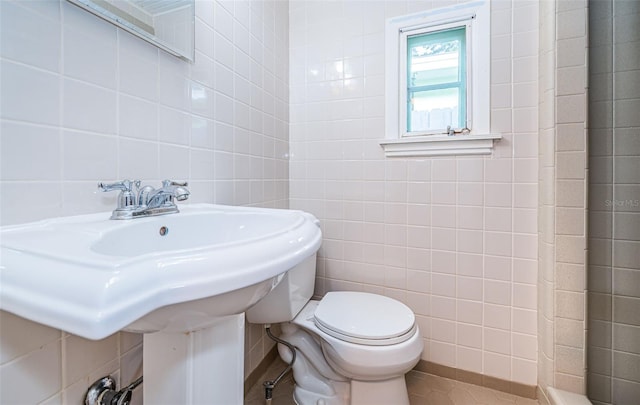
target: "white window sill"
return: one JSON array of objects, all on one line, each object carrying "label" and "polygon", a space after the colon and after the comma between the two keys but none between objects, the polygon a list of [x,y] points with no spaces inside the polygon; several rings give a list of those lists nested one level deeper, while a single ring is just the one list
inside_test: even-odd
[{"label": "white window sill", "polygon": [[443,135],[439,135],[408,137],[400,139],[387,139],[380,141],[380,145],[384,148],[386,157],[440,156],[453,155],[482,155],[491,154],[494,145],[494,141],[499,141],[503,136],[499,134],[484,134],[482,135],[457,135],[451,136]]}]

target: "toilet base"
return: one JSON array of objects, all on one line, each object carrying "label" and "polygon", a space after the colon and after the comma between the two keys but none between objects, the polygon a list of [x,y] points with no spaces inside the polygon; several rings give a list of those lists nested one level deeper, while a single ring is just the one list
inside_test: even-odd
[{"label": "toilet base", "polygon": [[391,404],[398,405],[409,405],[409,398],[404,375],[389,380],[372,382],[370,381],[363,381],[351,380],[351,400],[350,405],[387,405]]},{"label": "toilet base", "polygon": [[296,385],[294,389],[294,400],[297,405],[390,405],[409,405],[408,393],[404,376],[400,376],[389,380],[372,382],[351,380],[350,383],[346,382],[331,381],[330,383],[335,391],[332,395],[324,395],[306,390],[300,386]]},{"label": "toilet base", "polygon": [[349,393],[350,387],[348,382],[330,381],[329,383],[333,389],[333,393],[326,395],[314,391],[310,391],[298,385],[297,384],[294,388],[293,398],[296,405],[342,405],[349,404]]}]

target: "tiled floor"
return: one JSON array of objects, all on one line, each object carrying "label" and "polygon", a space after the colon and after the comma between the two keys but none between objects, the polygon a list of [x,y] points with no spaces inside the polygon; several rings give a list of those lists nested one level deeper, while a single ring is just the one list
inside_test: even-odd
[{"label": "tiled floor", "polygon": [[[411,371],[407,376],[407,383],[411,405],[539,405],[538,401],[519,397],[490,389],[448,379],[415,371]],[[262,382],[268,379],[274,379],[286,365],[278,358],[267,371],[251,389],[245,398],[244,405],[265,405],[264,392]],[[290,372],[274,391],[272,405],[293,405],[292,393],[293,389],[293,380]]]}]

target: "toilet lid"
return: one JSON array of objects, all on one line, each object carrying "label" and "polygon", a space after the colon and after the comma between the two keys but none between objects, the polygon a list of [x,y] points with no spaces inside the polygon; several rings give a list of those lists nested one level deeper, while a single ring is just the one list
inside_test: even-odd
[{"label": "toilet lid", "polygon": [[373,345],[388,345],[402,342],[410,338],[415,327],[415,317],[412,311],[404,304],[394,299],[380,295],[360,292],[328,292],[315,309],[314,318],[316,326],[327,334],[342,340],[355,343]]}]

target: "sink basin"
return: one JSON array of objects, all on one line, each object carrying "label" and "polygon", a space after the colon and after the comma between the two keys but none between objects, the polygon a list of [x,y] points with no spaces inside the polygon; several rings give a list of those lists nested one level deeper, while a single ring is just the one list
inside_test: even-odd
[{"label": "sink basin", "polygon": [[104,213],[52,219],[20,225],[0,228],[0,308],[25,318],[90,339],[101,339],[121,330],[149,333],[157,331],[188,332],[208,327],[221,317],[242,313],[265,295],[279,282],[281,275],[316,252],[321,244],[321,233],[313,216],[300,211],[198,204],[183,206],[178,214],[123,221],[109,220],[110,213]]}]

